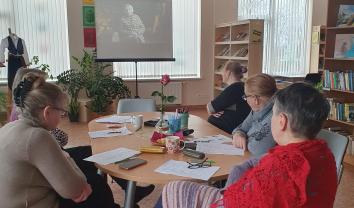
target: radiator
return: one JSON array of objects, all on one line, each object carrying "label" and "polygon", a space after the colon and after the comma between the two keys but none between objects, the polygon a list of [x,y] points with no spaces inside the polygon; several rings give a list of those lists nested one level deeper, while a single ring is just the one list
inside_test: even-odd
[{"label": "radiator", "polygon": [[[157,105],[161,104],[161,98],[157,96],[155,97],[151,96],[151,95],[153,91],[157,91],[161,92],[161,83],[152,83],[148,82],[150,83],[138,83],[138,94],[140,98],[152,98],[156,100]],[[182,104],[182,82],[171,82],[166,86],[164,86],[164,94],[165,96],[169,96],[174,95],[177,99],[172,103],[175,104]]]}]

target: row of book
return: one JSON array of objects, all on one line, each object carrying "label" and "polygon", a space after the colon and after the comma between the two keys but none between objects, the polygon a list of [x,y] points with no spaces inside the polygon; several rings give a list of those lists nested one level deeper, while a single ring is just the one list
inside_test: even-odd
[{"label": "row of book", "polygon": [[352,70],[346,71],[336,71],[332,72],[328,70],[324,70],[323,77],[324,75],[323,82],[323,87],[327,88],[343,90],[350,91],[354,91],[353,82],[353,78],[354,74]]},{"label": "row of book", "polygon": [[232,58],[233,57],[246,57],[248,54],[248,48],[242,48],[238,50],[233,54]]},{"label": "row of book", "polygon": [[[249,35],[249,34],[245,32],[241,32],[231,41],[242,41],[246,40]],[[229,32],[228,32],[224,34],[219,36],[216,40],[215,42],[225,42],[230,41],[230,36]]]},{"label": "row of book", "polygon": [[222,79],[219,79],[215,84],[216,87],[223,88],[225,88],[229,85],[225,83],[224,83]]},{"label": "row of book", "polygon": [[228,62],[227,61],[223,63],[218,66],[215,70],[215,72],[219,72],[223,69],[224,65]]},{"label": "row of book", "polygon": [[228,56],[230,53],[230,46],[227,46],[225,47],[219,52],[217,56]]},{"label": "row of book", "polygon": [[328,102],[330,106],[330,112],[328,117],[334,119],[342,121],[350,122],[354,122],[354,103],[342,103],[344,102],[344,98],[327,98]]}]

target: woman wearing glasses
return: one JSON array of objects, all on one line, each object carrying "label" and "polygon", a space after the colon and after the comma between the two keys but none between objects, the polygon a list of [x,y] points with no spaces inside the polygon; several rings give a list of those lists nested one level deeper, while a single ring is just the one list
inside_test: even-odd
[{"label": "woman wearing glasses", "polygon": [[68,103],[68,98],[57,85],[45,82],[45,77],[34,73],[26,73],[13,91],[16,106],[16,110],[19,114],[19,120],[7,124],[0,129],[0,186],[4,188],[0,192],[0,207],[64,207],[68,208],[75,207],[120,207],[114,203],[113,196],[109,187],[102,177],[96,174],[85,176],[66,152],[62,150],[49,131],[55,129],[61,120],[62,115],[66,112],[66,107]]},{"label": "woman wearing glasses", "polygon": [[221,208],[238,207],[315,207],[328,208],[333,207],[337,186],[337,171],[334,157],[325,140],[317,139],[316,137],[329,113],[329,106],[325,97],[309,83],[295,83],[279,91],[275,97],[274,112],[271,117],[271,131],[278,145],[262,158],[256,157],[250,159],[241,164],[233,167],[228,177],[226,187],[222,190],[198,183],[183,181],[175,181],[165,185],[160,203],[164,208],[201,207]]},{"label": "woman wearing glasses", "polygon": [[249,150],[252,154],[256,156],[264,154],[270,149],[275,147],[276,143],[273,138],[271,131],[271,118],[273,114],[273,109],[274,102],[271,97],[276,93],[277,89],[275,80],[272,76],[265,74],[256,74],[248,78],[245,83],[245,93],[242,98],[247,101],[252,110],[249,114],[247,118],[236,128],[232,132],[233,144],[235,147],[242,148],[244,151]]},{"label": "woman wearing glasses", "polygon": [[238,62],[234,62],[229,61],[225,65],[222,76],[223,82],[229,86],[225,90],[220,93],[214,100],[207,104],[207,110],[209,115],[208,122],[212,124],[222,130],[230,134],[231,134],[234,129],[242,123],[249,113],[251,109],[250,108],[246,101],[241,98],[244,94],[244,83],[242,82],[243,74],[247,72],[247,68]]}]

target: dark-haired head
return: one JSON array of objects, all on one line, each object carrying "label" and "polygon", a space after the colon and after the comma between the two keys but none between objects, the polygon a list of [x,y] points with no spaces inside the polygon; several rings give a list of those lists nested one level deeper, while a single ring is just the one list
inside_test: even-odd
[{"label": "dark-haired head", "polygon": [[290,129],[294,137],[299,138],[304,137],[308,139],[314,139],[320,130],[324,121],[327,117],[329,112],[329,105],[326,99],[323,94],[318,91],[314,86],[308,83],[300,82],[291,85],[277,92],[275,96],[274,115],[284,114],[287,118]]}]

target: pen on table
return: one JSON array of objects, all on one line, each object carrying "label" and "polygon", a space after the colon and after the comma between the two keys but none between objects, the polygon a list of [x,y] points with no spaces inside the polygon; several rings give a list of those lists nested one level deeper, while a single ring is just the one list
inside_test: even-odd
[{"label": "pen on table", "polygon": [[118,161],[114,162],[114,164],[115,164],[127,161],[134,159],[136,158],[134,157],[130,157],[132,158],[128,158]]},{"label": "pen on table", "polygon": [[210,140],[206,141],[194,141],[195,143],[198,142],[210,142]]},{"label": "pen on table", "polygon": [[108,134],[119,133],[121,133],[121,131],[110,131],[112,132],[108,132]]},{"label": "pen on table", "polygon": [[[193,159],[189,159],[190,162],[203,162],[204,160]],[[206,161],[205,162],[215,163],[215,161],[210,160],[208,160]]]}]

